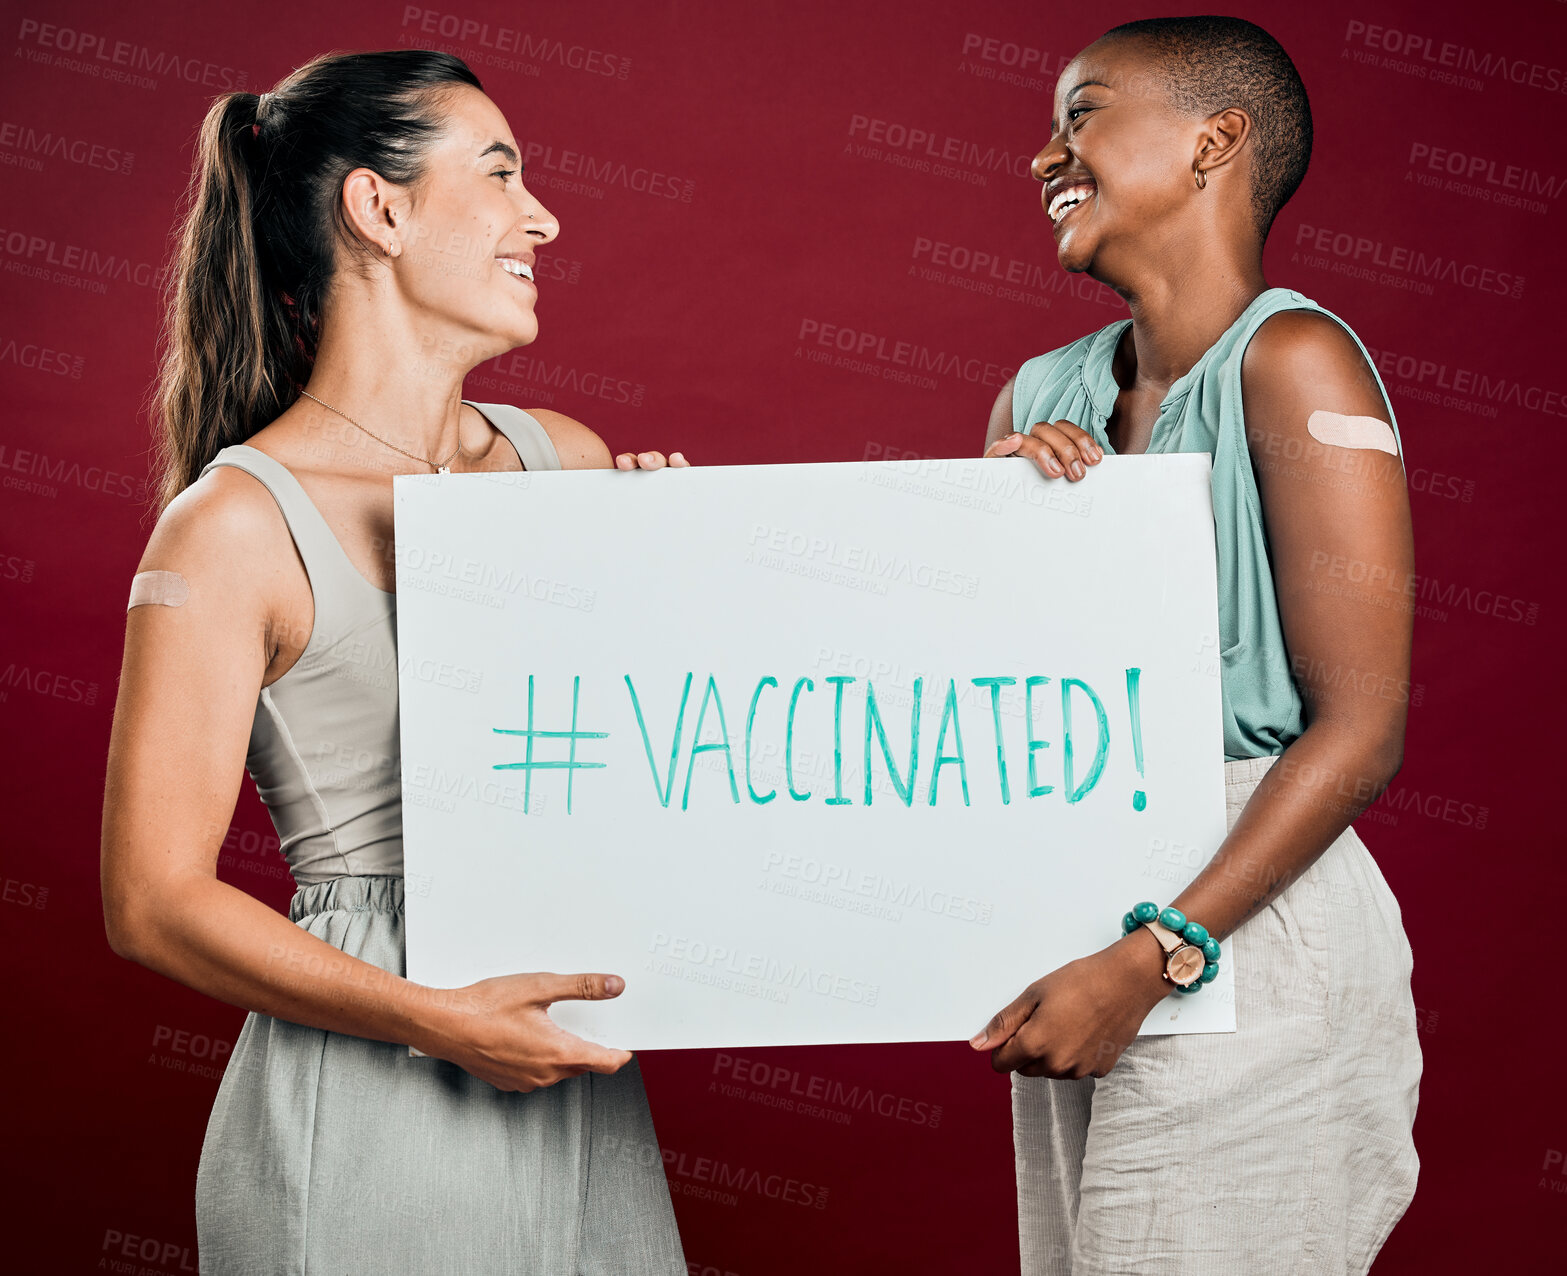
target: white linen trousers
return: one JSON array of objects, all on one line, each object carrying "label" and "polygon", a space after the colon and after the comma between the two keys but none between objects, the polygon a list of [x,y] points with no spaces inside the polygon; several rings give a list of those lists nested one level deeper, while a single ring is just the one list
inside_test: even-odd
[{"label": "white linen trousers", "polygon": [[[1413,1197],[1419,1164],[1412,1136],[1422,1064],[1410,984],[1412,957],[1396,899],[1352,826],[1310,868],[1228,938],[1219,980],[1195,996],[1232,995],[1236,1003],[1237,1032],[1138,1037],[1104,1079],[1063,1080],[1012,1076],[1022,1276],[1320,1276],[1365,1273]],[[1230,828],[1276,755],[1225,763],[1227,814]]]}]

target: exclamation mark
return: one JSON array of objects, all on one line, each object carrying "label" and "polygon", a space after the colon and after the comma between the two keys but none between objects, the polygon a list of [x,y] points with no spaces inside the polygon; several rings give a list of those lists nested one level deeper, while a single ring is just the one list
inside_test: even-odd
[{"label": "exclamation mark", "polygon": [[[1145,770],[1142,740],[1140,706],[1140,668],[1127,668],[1126,673],[1127,691],[1135,765],[1139,776],[1145,776]],[[1140,812],[1146,808],[1146,793],[1141,789],[1134,791],[1132,802],[1134,809]]]}]

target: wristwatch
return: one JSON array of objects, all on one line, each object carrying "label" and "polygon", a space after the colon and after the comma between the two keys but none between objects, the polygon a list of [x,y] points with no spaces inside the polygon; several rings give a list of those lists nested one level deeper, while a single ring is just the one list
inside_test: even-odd
[{"label": "wristwatch", "polygon": [[1206,963],[1206,958],[1201,948],[1187,942],[1182,935],[1162,925],[1158,920],[1142,923],[1154,936],[1166,956],[1164,978],[1178,987],[1185,988],[1196,982],[1202,974]]}]

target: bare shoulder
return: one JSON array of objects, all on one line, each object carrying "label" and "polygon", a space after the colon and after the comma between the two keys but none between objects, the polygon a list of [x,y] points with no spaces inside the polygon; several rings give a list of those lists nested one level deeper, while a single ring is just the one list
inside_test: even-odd
[{"label": "bare shoulder", "polygon": [[228,465],[215,468],[178,494],[159,515],[138,568],[151,571],[174,561],[196,568],[207,566],[228,570],[252,568],[265,561],[278,544],[291,543],[287,528],[271,492],[253,476]]},{"label": "bare shoulder", "polygon": [[1350,331],[1338,319],[1317,311],[1296,309],[1281,311],[1264,319],[1248,343],[1242,359],[1241,376],[1244,427],[1254,466],[1261,458],[1275,458],[1292,448],[1317,452],[1308,423],[1316,413],[1325,412],[1346,417],[1370,417],[1391,426],[1389,411],[1375,373]]},{"label": "bare shoulder", "polygon": [[[1331,392],[1340,397],[1352,398],[1361,410],[1385,416],[1375,374],[1351,332],[1338,320],[1317,310],[1289,309],[1277,312],[1262,322],[1248,343],[1242,361],[1242,383],[1248,399],[1254,394],[1265,400]],[[1313,405],[1342,411],[1349,410],[1330,402]]]},{"label": "bare shoulder", "polygon": [[528,408],[527,412],[537,420],[547,433],[565,469],[588,468],[613,468],[613,460],[606,444],[590,427],[562,413],[551,410]]},{"label": "bare shoulder", "polygon": [[[251,630],[269,616],[284,580],[283,572],[298,559],[288,527],[270,492],[251,475],[230,467],[217,467],[181,492],[159,515],[136,570],[176,572],[183,577],[193,603],[201,603],[192,613],[217,621],[222,616]],[[134,608],[157,616],[162,609]]]}]

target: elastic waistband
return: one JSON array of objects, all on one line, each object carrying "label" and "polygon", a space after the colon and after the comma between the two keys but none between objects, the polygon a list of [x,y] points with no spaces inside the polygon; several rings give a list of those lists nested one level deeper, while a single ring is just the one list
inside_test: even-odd
[{"label": "elastic waistband", "polygon": [[1282,755],[1265,755],[1224,762],[1224,776],[1227,793],[1251,789]]},{"label": "elastic waistband", "polygon": [[405,884],[403,876],[371,875],[347,875],[325,881],[298,887],[290,902],[289,912],[290,920],[296,922],[316,914],[338,911],[403,913],[405,903]]}]

